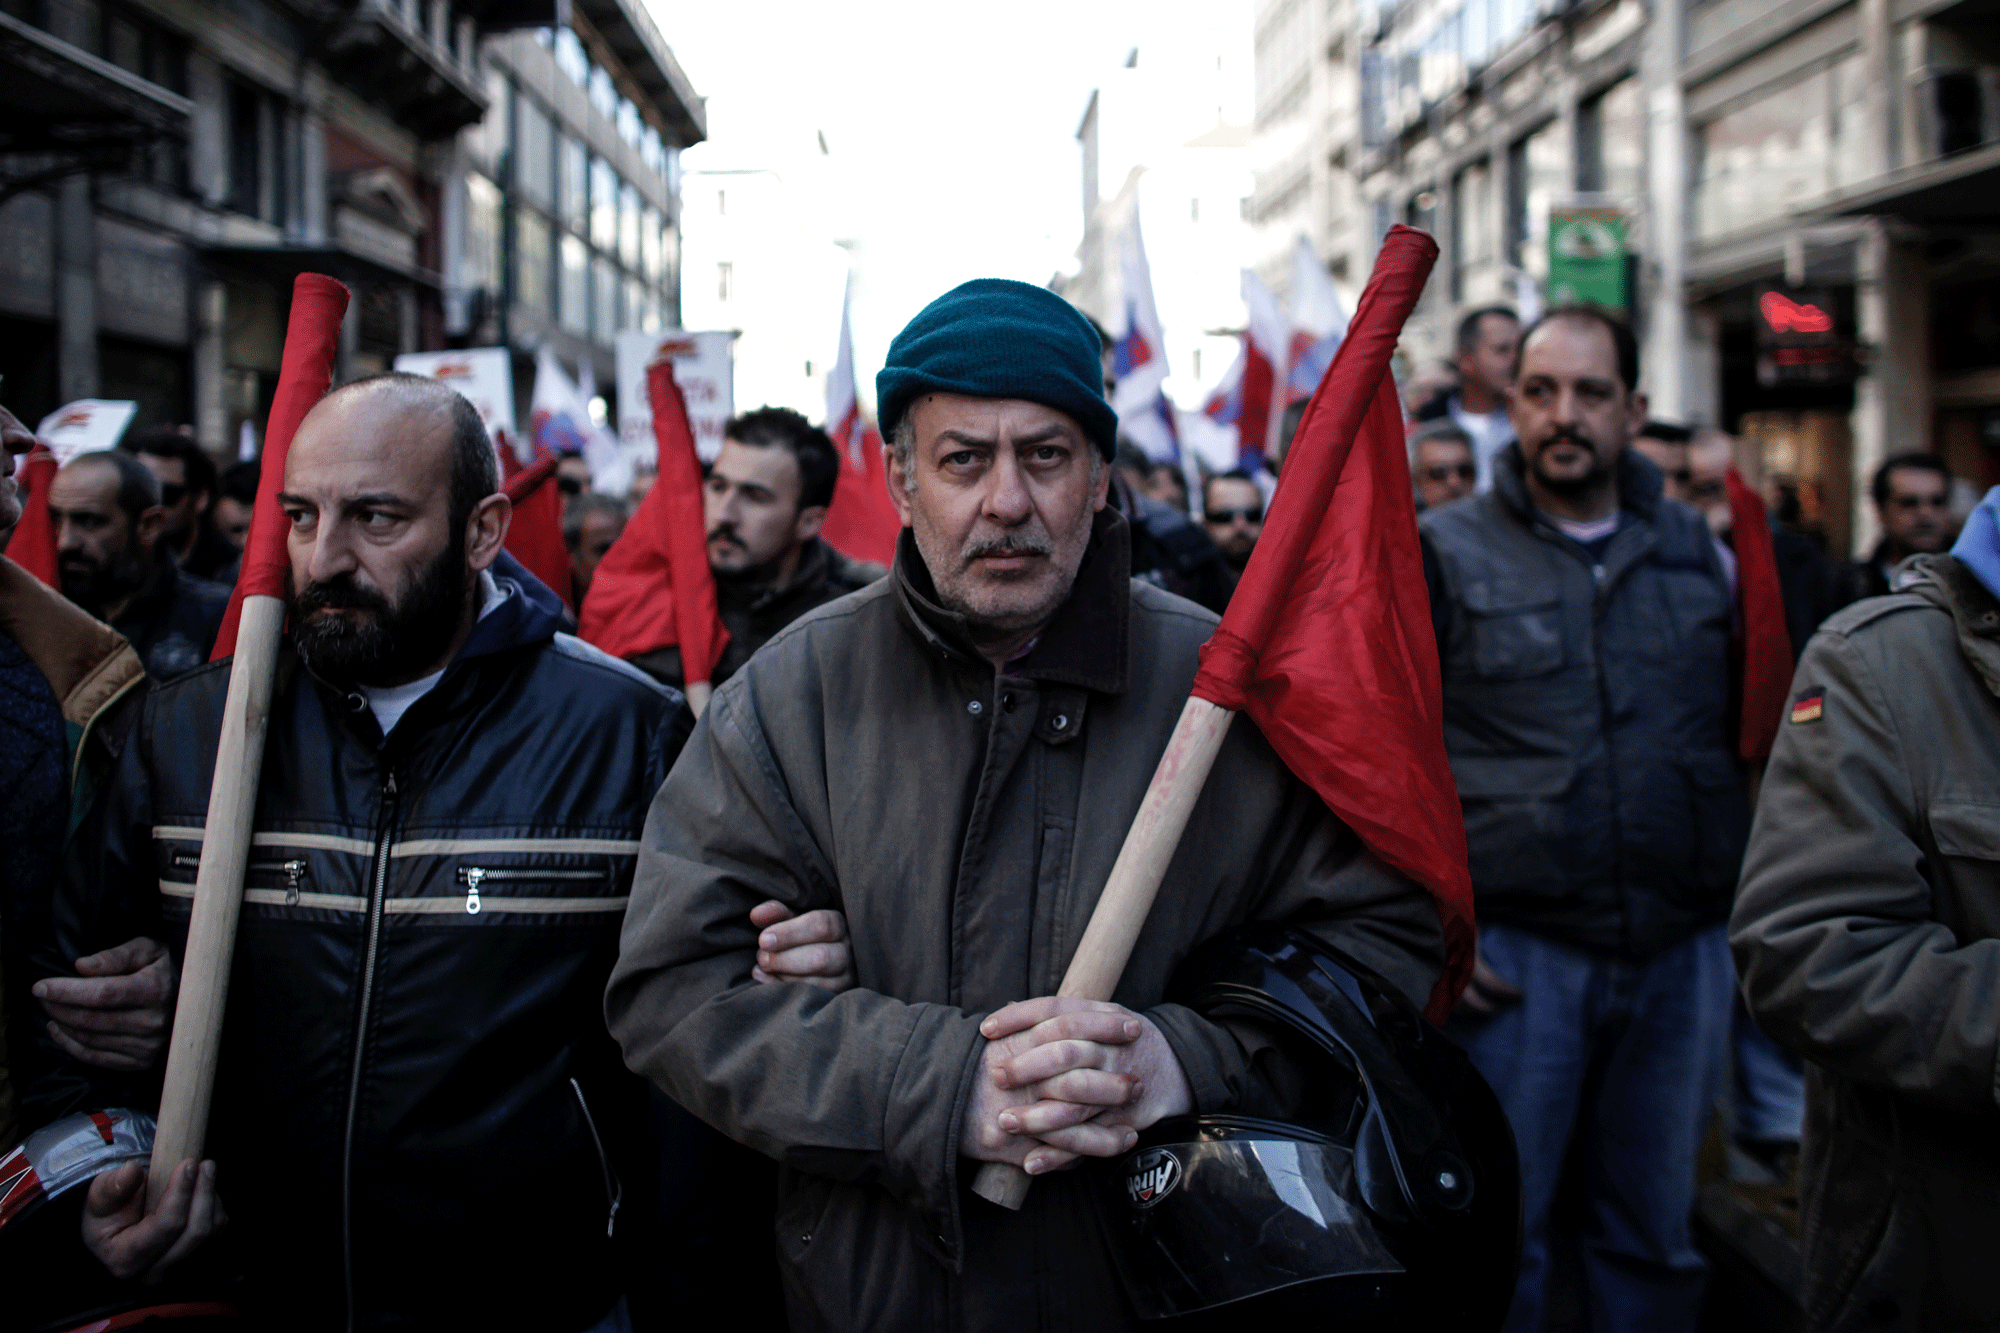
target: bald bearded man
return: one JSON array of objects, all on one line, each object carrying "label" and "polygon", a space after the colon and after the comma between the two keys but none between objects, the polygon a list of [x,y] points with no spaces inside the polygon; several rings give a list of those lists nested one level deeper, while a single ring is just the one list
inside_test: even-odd
[{"label": "bald bearded man", "polygon": [[[562,603],[502,551],[510,516],[485,431],[464,398],[424,378],[389,374],[338,388],[308,414],[287,456],[283,492],[291,570],[289,624],[275,687],[209,1141],[195,1196],[146,1214],[136,1166],[97,1177],[84,1210],[85,1243],[121,1278],[155,1277],[197,1248],[223,1199],[233,1220],[220,1256],[246,1319],[285,1328],[512,1327],[579,1330],[622,1319],[634,1216],[642,1216],[644,1090],[606,1036],[598,1004],[613,961],[644,813],[682,741],[679,695],[564,633]],[[230,666],[221,661],[156,691],[60,898],[50,977],[36,987],[72,1060],[45,1113],[135,1104],[159,1065],[168,1009],[154,997],[120,1011],[97,979],[63,975],[74,958],[129,941],[159,940],[168,978],[183,949]]]}]

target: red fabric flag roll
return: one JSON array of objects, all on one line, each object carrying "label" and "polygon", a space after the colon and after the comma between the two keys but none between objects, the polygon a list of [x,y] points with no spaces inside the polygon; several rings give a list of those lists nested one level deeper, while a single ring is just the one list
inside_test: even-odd
[{"label": "red fabric flag roll", "polygon": [[1400,407],[1388,369],[1403,323],[1420,295],[1439,250],[1428,234],[1400,225],[1391,228],[1344,340],[1303,417],[1253,554],[1220,626],[1203,651],[1193,694],[1250,716],[1283,760],[1377,856],[1427,889],[1436,901],[1447,950],[1447,965],[1425,1012],[1442,1023],[1470,976],[1475,954],[1475,928],[1463,819],[1443,740],[1440,670],[1422,566]]},{"label": "red fabric flag roll", "polygon": [[210,657],[216,661],[234,654],[244,599],[252,594],[285,598],[289,574],[288,524],[276,498],[283,487],[285,459],[291,440],[304,417],[332,385],[341,325],[351,295],[346,287],[330,276],[302,272],[295,281],[279,379],[265,433],[258,487],[238,580]]},{"label": "red fabric flag roll", "polygon": [[1742,694],[1738,742],[1739,758],[1750,761],[1768,760],[1789,695],[1794,663],[1772,538],[1763,502],[1733,466],[1725,474],[1737,566],[1738,596],[1742,630],[1741,642]]},{"label": "red fabric flag roll", "polygon": [[502,488],[514,506],[505,546],[507,551],[573,610],[570,555],[561,533],[562,499],[560,488],[547,484],[555,474],[561,456],[548,451],[524,469],[513,461],[512,449],[503,444],[499,455],[511,471]]},{"label": "red fabric flag roll", "polygon": [[49,508],[49,491],[58,468],[54,455],[46,445],[39,444],[17,464],[17,483],[26,493],[21,517],[7,546],[6,554],[9,558],[50,587],[60,590],[57,539]]},{"label": "red fabric flag roll", "polygon": [[680,648],[685,684],[708,683],[728,637],[720,621],[713,577],[707,559],[701,471],[683,395],[673,378],[671,362],[660,360],[648,367],[647,377],[657,449],[657,480],[624,530],[599,563],[583,608],[579,629],[582,638],[614,656],[626,659],[670,645]]},{"label": "red fabric flag roll", "polygon": [[860,435],[851,447],[834,440],[841,459],[834,497],[820,535],[831,546],[853,559],[885,565],[892,563],[902,524],[889,495],[881,439],[874,429],[861,422],[857,413],[849,429]]}]

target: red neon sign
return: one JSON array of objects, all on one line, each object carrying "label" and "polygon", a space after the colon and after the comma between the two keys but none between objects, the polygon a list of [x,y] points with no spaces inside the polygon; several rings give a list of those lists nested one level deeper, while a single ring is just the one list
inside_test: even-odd
[{"label": "red neon sign", "polygon": [[1815,305],[1796,303],[1777,291],[1767,291],[1759,298],[1759,309],[1769,328],[1775,333],[1823,333],[1831,331],[1833,324],[1832,317]]}]

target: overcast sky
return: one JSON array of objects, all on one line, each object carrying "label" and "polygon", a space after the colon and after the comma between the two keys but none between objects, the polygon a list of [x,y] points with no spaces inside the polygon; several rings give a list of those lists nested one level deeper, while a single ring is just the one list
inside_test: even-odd
[{"label": "overcast sky", "polygon": [[[895,332],[928,301],[967,278],[998,275],[1042,284],[1072,259],[1082,229],[1080,159],[1075,133],[1091,92],[1132,50],[1247,23],[1248,0],[1030,0],[978,5],[930,0],[858,0],[845,4],[791,0],[732,0],[727,4],[683,5],[647,0],[655,21],[707,105],[710,140],[683,155],[685,169],[775,168],[809,194],[834,239],[853,242],[857,257],[856,348],[860,372],[871,377]],[[829,360],[837,326],[827,329]]]}]

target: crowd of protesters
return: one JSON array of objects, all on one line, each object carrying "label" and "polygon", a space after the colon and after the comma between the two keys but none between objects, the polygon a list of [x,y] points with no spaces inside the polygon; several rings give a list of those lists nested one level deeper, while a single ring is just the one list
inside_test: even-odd
[{"label": "crowd of protesters", "polygon": [[[560,598],[505,550],[510,513],[487,434],[467,402],[429,379],[385,374],[335,389],[308,414],[283,464],[291,587],[209,1143],[154,1199],[137,1164],[99,1174],[32,1246],[0,1229],[0,1262],[38,1256],[44,1328],[167,1293],[221,1293],[259,1327],[651,1329],[686,1318],[688,1290],[723,1290],[748,1328],[1123,1327],[1131,1320],[1076,1177],[1055,1173],[1017,1214],[974,1203],[964,1187],[981,1161],[1047,1174],[1124,1151],[1161,1116],[1250,1106],[1279,1086],[1256,1034],[1161,1002],[1171,965],[1228,921],[1307,923],[1420,1006],[1443,962],[1426,895],[1366,849],[1241,721],[1217,762],[1118,1005],[1047,999],[1125,830],[1095,812],[1136,806],[1209,634],[1258,547],[1271,478],[1155,461],[1116,437],[1096,332],[1058,297],[1014,283],[971,283],[932,304],[898,337],[877,387],[891,493],[905,526],[891,567],[855,562],[820,538],[841,464],[831,440],[796,411],[765,407],[733,418],[702,482],[706,552],[728,645],[697,723],[676,647],[616,660],[573,637],[574,617],[639,498],[595,495],[581,458],[559,468],[569,585]],[[1894,454],[1872,479],[1882,542],[1850,566],[1771,513],[1742,533],[1728,434],[1649,418],[1633,334],[1598,310],[1467,312],[1449,364],[1417,368],[1403,384],[1413,502],[1479,927],[1478,961],[1448,1028],[1500,1099],[1521,1160],[1523,1246],[1507,1329],[1532,1333],[1567,1299],[1591,1328],[1696,1329],[1709,1273],[1694,1227],[1705,1143],[1803,1239],[1803,1310],[1813,1329],[2000,1326],[1980,1260],[2000,1230],[1995,1128],[2000,862],[2000,491],[1956,522],[1949,469],[1930,453]],[[210,664],[257,495],[255,463],[221,472],[186,433],[160,429],[66,463],[42,497],[56,537],[60,594],[0,560],[0,846],[1,1150],[70,1112],[157,1105],[229,668]],[[1798,667],[1767,763],[1741,744],[1745,642],[1779,635]],[[34,439],[1,411],[9,469]],[[1766,561],[1780,600],[1746,621]],[[12,485],[0,487],[0,542],[21,515]]]}]

